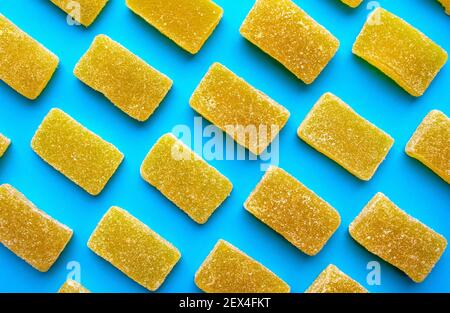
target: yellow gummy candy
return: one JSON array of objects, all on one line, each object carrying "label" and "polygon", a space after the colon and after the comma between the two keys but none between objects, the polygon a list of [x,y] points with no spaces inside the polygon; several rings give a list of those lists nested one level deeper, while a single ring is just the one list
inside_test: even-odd
[{"label": "yellow gummy candy", "polygon": [[10,139],[9,139],[2,134],[0,132],[0,157],[2,157],[8,148],[11,142]]},{"label": "yellow gummy candy", "polygon": [[11,186],[6,184],[0,185],[0,242],[6,247],[33,267],[42,272],[47,272],[58,258],[66,246],[73,234],[71,229],[55,220],[44,212],[40,210],[22,194]]},{"label": "yellow gummy candy", "polygon": [[58,293],[90,293],[90,291],[84,287],[79,283],[73,280],[69,279],[61,286],[61,287],[58,291]]},{"label": "yellow gummy candy", "polygon": [[32,140],[31,146],[34,151],[45,161],[68,178],[92,195],[97,195],[101,192],[108,181],[117,169],[123,159],[123,154],[115,147],[84,127],[61,110],[57,109],[52,109],[42,122]]},{"label": "yellow gummy candy", "polygon": [[229,243],[223,240],[219,240],[218,242],[195,274],[195,282],[198,287],[205,292],[210,293],[289,293],[290,287],[282,280],[268,269]]},{"label": "yellow gummy candy", "polygon": [[422,33],[400,18],[389,12],[381,8],[377,8],[368,18],[353,47],[353,53],[362,58],[383,72],[413,96],[421,96],[426,90],[434,78],[447,61],[447,52],[440,47]]},{"label": "yellow gummy candy", "polygon": [[88,241],[88,247],[99,256],[103,258],[139,284],[153,292],[159,288],[180,258],[180,253],[174,246],[126,211],[117,207],[111,207],[99,223]]},{"label": "yellow gummy candy", "polygon": [[432,170],[448,183],[450,183],[450,119],[443,113],[437,110],[433,110],[426,116],[409,141],[405,150],[408,155],[420,161]]},{"label": "yellow gummy candy", "polygon": [[241,78],[219,63],[214,63],[209,70],[193,94],[190,100],[191,107],[205,118],[210,121],[229,135],[241,145],[247,148],[253,153],[257,155],[261,154],[275,138],[286,123],[290,115],[289,111],[264,94],[260,91],[254,88]]},{"label": "yellow gummy candy", "polygon": [[104,35],[98,35],[87,52],[79,61],[74,70],[75,76],[87,85],[103,94],[115,105],[124,112],[136,120],[143,121],[147,120],[159,105],[172,87],[172,80],[150,66],[141,59],[116,42]]},{"label": "yellow gummy candy", "polygon": [[393,144],[394,140],[387,134],[363,118],[354,111],[345,103],[341,99],[330,93],[325,93],[314,106],[300,126],[298,130],[298,136],[307,143],[339,164],[357,177],[363,180],[370,180],[379,166],[385,158]]},{"label": "yellow gummy candy", "polygon": [[354,221],[350,225],[349,230],[352,237],[369,251],[395,266],[407,274],[414,282],[421,282],[426,278],[440,258],[444,251],[447,245],[447,240],[442,236],[416,219],[413,218],[399,208],[382,193],[377,193],[365,207]]},{"label": "yellow gummy candy", "polygon": [[355,8],[359,6],[363,1],[364,0],[341,0],[343,3],[353,8]]},{"label": "yellow gummy candy", "polygon": [[179,46],[192,54],[196,54],[202,47],[214,30],[222,18],[223,13],[223,9],[210,0],[144,0],[126,0],[127,6],[135,13],[141,17],[163,34],[172,40]]},{"label": "yellow gummy candy", "polygon": [[49,0],[69,15],[75,20],[86,27],[90,26],[93,23],[104,7],[107,4],[108,0],[53,0]]},{"label": "yellow gummy candy", "polygon": [[304,292],[309,293],[367,293],[368,291],[362,286],[357,282],[347,275],[334,265],[330,264],[325,270],[320,273],[320,274],[307,290]]},{"label": "yellow gummy candy", "polygon": [[232,184],[228,179],[198,156],[174,136],[170,134],[166,134],[160,138],[150,151],[143,162],[141,168],[141,176],[187,214],[196,222],[201,224],[205,223],[216,209],[229,195],[232,189]]},{"label": "yellow gummy candy", "polygon": [[438,0],[445,9],[445,11],[449,16],[450,14],[450,0]]},{"label": "yellow gummy candy", "polygon": [[327,30],[313,19],[305,12],[290,0],[257,0],[254,6],[241,26],[240,31],[241,35],[282,64],[297,77],[307,84],[312,83],[319,75],[336,53],[339,47],[339,41]]},{"label": "yellow gummy candy", "polygon": [[59,61],[58,57],[15,25],[0,13],[0,79],[22,95],[29,99],[35,99],[39,96],[50,80],[58,65]]},{"label": "yellow gummy candy", "polygon": [[315,255],[320,251],[332,235],[340,225],[340,217],[337,211],[331,206],[289,174],[283,170],[272,165],[245,202],[244,207],[257,218],[280,234],[300,250],[309,255]]}]

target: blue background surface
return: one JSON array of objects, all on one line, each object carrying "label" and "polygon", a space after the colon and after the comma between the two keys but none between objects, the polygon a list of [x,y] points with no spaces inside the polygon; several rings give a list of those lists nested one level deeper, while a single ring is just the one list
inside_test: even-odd
[{"label": "blue background surface", "polygon": [[[74,230],[74,236],[64,252],[48,273],[39,273],[4,247],[0,245],[0,292],[55,292],[66,279],[68,262],[77,261],[81,266],[82,283],[94,292],[141,292],[145,290],[88,249],[86,243],[97,223],[111,205],[123,207],[179,248],[183,256],[158,292],[198,292],[193,280],[195,272],[219,238],[225,239],[268,267],[291,286],[293,292],[303,292],[328,264],[333,263],[373,292],[450,292],[450,251],[446,252],[424,283],[416,284],[401,272],[368,252],[351,239],[347,230],[349,224],[376,192],[382,191],[404,210],[450,239],[450,199],[449,186],[430,170],[404,153],[406,143],[425,115],[432,109],[439,109],[450,115],[450,64],[446,64],[424,96],[417,98],[410,96],[388,78],[351,53],[351,47],[369,12],[366,1],[358,9],[352,9],[335,0],[295,0],[298,4],[339,39],[341,46],[336,56],[316,81],[310,86],[305,85],[276,62],[240,36],[239,27],[253,4],[253,0],[215,0],[226,11],[221,23],[198,55],[190,56],[130,11],[122,0],[111,0],[94,24],[87,29],[81,26],[67,26],[65,13],[46,0],[0,1],[0,12],[59,56],[61,63],[48,87],[36,101],[29,101],[0,82],[0,131],[12,139],[12,145],[0,162],[0,183],[11,183],[39,207]],[[321,252],[312,258],[304,254],[244,210],[243,203],[262,175],[259,161],[214,161],[210,162],[232,181],[234,189],[230,198],[222,205],[205,225],[198,225],[140,178],[139,167],[149,149],[160,136],[180,124],[193,125],[195,114],[188,104],[189,97],[213,61],[221,62],[250,83],[289,109],[291,117],[280,136],[280,165],[334,206],[342,217],[342,225]],[[75,64],[88,48],[94,37],[103,32],[123,45],[174,80],[174,87],[154,115],[145,123],[136,122],[117,109],[102,96],[77,80],[72,73]],[[297,138],[296,129],[318,98],[326,91],[335,93],[361,114],[395,138],[395,145],[371,181],[365,182],[359,180]],[[125,154],[125,160],[100,196],[92,197],[45,163],[30,149],[30,140],[42,120],[52,107],[61,108],[88,128],[114,144]],[[450,52],[450,19],[435,0],[411,0],[403,1],[379,0],[381,5],[417,27],[445,49]],[[381,286],[367,286],[367,263],[373,260],[381,262]]]}]

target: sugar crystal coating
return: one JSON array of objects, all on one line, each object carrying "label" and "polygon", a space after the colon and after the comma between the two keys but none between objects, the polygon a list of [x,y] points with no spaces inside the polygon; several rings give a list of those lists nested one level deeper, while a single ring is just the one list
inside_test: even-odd
[{"label": "sugar crystal coating", "polygon": [[319,99],[300,126],[298,130],[298,136],[307,143],[320,152],[324,154],[346,169],[355,176],[363,180],[370,180],[388,153],[394,142],[390,136],[359,115],[340,99],[331,93],[326,93]]},{"label": "sugar crystal coating", "polygon": [[241,78],[237,76],[224,66],[218,63],[214,63],[209,70],[193,94],[190,100],[191,107],[205,118],[224,131],[238,143],[247,148],[253,153],[257,155],[261,154],[275,138],[286,123],[290,114],[288,110],[271,99],[260,91],[254,88]]},{"label": "sugar crystal coating", "polygon": [[364,0],[341,0],[342,2],[351,7],[354,8],[358,7],[363,1]]},{"label": "sugar crystal coating", "polygon": [[367,293],[368,291],[362,286],[357,282],[347,275],[334,265],[330,264],[325,270],[320,273],[320,274],[311,285],[305,292],[308,293]]},{"label": "sugar crystal coating", "polygon": [[126,211],[118,207],[111,207],[101,220],[92,234],[88,242],[88,247],[99,256],[103,258],[139,284],[153,292],[159,288],[180,258],[181,254],[174,246]]},{"label": "sugar crystal coating", "polygon": [[336,53],[339,47],[339,42],[331,33],[318,23],[294,3],[290,0],[257,0],[254,6],[243,23],[240,29],[241,35],[282,64],[297,77],[307,84],[312,83],[319,75]]},{"label": "sugar crystal coating", "polygon": [[340,225],[340,217],[337,211],[313,192],[302,184],[292,176],[280,168],[271,166],[262,179],[245,202],[244,207],[257,218],[280,234],[300,250],[309,255],[315,255],[320,251],[332,235]]},{"label": "sugar crystal coating", "polygon": [[56,69],[59,63],[58,57],[15,25],[0,13],[0,79],[26,98],[34,100],[38,97],[47,85]]},{"label": "sugar crystal coating", "polygon": [[412,26],[400,18],[389,12],[381,8],[377,8],[370,15],[362,30],[356,40],[353,47],[353,53],[365,60],[383,72],[392,79],[410,94],[417,97],[423,94],[446,62],[448,57],[446,51],[436,44],[429,38]]},{"label": "sugar crystal coating", "polygon": [[108,0],[75,0],[77,1],[69,0],[49,0],[69,15],[75,20],[86,27],[90,26],[101,12],[105,5],[107,4]]},{"label": "sugar crystal coating", "polygon": [[29,264],[36,269],[42,272],[47,272],[58,258],[71,238],[73,233],[71,229],[55,220],[44,212],[40,210],[15,188],[7,184],[0,185],[0,241],[3,245]]},{"label": "sugar crystal coating", "polygon": [[268,269],[229,243],[223,240],[219,240],[218,242],[195,274],[195,282],[198,287],[205,292],[210,293],[288,293],[291,289],[286,283]]},{"label": "sugar crystal coating", "polygon": [[68,178],[92,195],[98,195],[103,189],[106,184],[117,169],[123,159],[123,154],[115,147],[84,127],[60,109],[52,109],[45,118],[34,135],[31,145],[33,150],[45,161]]},{"label": "sugar crystal coating", "polygon": [[90,293],[90,291],[84,287],[79,283],[78,282],[71,279],[68,279],[61,287],[58,291],[58,293]]},{"label": "sugar crystal coating", "polygon": [[444,8],[446,13],[446,14],[450,15],[450,0],[438,0]]},{"label": "sugar crystal coating", "polygon": [[141,17],[163,34],[169,38],[182,48],[192,54],[196,54],[202,47],[206,41],[210,36],[222,18],[223,12],[222,8],[210,0],[144,0],[126,0],[127,6],[135,13]]},{"label": "sugar crystal coating", "polygon": [[143,162],[141,168],[141,176],[187,214],[196,222],[201,224],[205,223],[216,209],[229,195],[232,189],[232,185],[230,181],[213,167],[209,165],[179,140],[171,134],[166,134],[160,138],[150,151]]},{"label": "sugar crystal coating", "polygon": [[87,85],[103,94],[116,106],[131,117],[139,121],[146,121],[159,105],[172,87],[172,80],[166,76],[150,66],[141,59],[116,42],[104,35],[98,35],[94,40],[91,46],[84,56],[80,60],[74,70],[75,76]]},{"label": "sugar crystal coating", "polygon": [[11,142],[9,138],[0,133],[0,158],[2,157],[8,148]]},{"label": "sugar crystal coating", "polygon": [[370,252],[378,256],[403,271],[415,282],[421,282],[426,278],[440,258],[447,246],[447,241],[444,237],[433,230],[416,219],[410,216],[399,208],[382,193],[377,193],[364,208],[358,216],[351,224],[349,228],[350,233],[353,238]]},{"label": "sugar crystal coating", "polygon": [[417,159],[432,170],[448,183],[450,183],[450,119],[443,113],[437,110],[433,110],[426,116],[409,141],[405,150],[408,155]]}]

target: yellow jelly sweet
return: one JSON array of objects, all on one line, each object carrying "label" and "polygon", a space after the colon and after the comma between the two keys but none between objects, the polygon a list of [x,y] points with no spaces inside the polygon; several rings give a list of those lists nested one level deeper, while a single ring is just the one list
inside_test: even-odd
[{"label": "yellow jelly sweet", "polygon": [[364,0],[341,0],[342,2],[351,7],[354,8],[358,7],[363,1]]},{"label": "yellow jelly sweet", "polygon": [[201,224],[205,223],[216,209],[229,195],[232,189],[232,184],[228,179],[198,156],[174,136],[170,134],[166,134],[160,138],[150,151],[143,162],[141,168],[141,176],[187,214],[196,222]]},{"label": "yellow jelly sweet", "polygon": [[450,0],[438,0],[444,8],[446,13],[449,15],[450,15]]},{"label": "yellow jelly sweet", "polygon": [[260,91],[255,89],[224,66],[218,63],[214,63],[209,70],[193,94],[190,100],[191,107],[205,118],[227,133],[241,145],[247,148],[253,153],[257,155],[261,154],[275,138],[286,123],[290,114],[288,110],[271,99]]},{"label": "yellow jelly sweet", "polygon": [[325,270],[320,273],[320,274],[307,290],[304,292],[309,293],[367,293],[368,291],[362,286],[357,282],[347,275],[334,265],[330,264]]},{"label": "yellow jelly sweet", "polygon": [[340,217],[337,211],[331,206],[289,174],[283,170],[272,165],[245,202],[244,207],[257,218],[280,234],[300,250],[309,255],[315,255],[320,251],[332,235],[340,225]]},{"label": "yellow jelly sweet", "polygon": [[420,161],[432,170],[448,183],[450,183],[450,119],[443,113],[437,110],[433,110],[426,116],[409,141],[405,150],[408,155]]},{"label": "yellow jelly sweet", "polygon": [[141,17],[163,34],[172,40],[179,46],[189,52],[195,54],[199,51],[210,36],[222,18],[223,13],[223,9],[210,0],[144,0],[126,0],[127,6],[135,13]]},{"label": "yellow jelly sweet", "polygon": [[290,287],[283,281],[268,269],[229,243],[223,240],[219,240],[218,242],[195,274],[195,282],[197,286],[205,292],[210,293],[289,293]]},{"label": "yellow jelly sweet", "polygon": [[111,207],[99,223],[89,239],[88,246],[91,250],[117,268],[129,277],[147,289],[154,291],[159,288],[180,258],[180,253],[174,246],[126,211],[117,207]]},{"label": "yellow jelly sweet", "polygon": [[87,27],[93,23],[104,7],[107,4],[108,0],[52,0],[50,1],[53,3],[69,15],[75,20],[81,24]]},{"label": "yellow jelly sweet", "polygon": [[0,186],[0,242],[6,247],[33,267],[42,272],[47,272],[56,261],[64,249],[71,238],[73,233],[71,229],[55,220],[44,212],[40,210],[22,194],[14,188],[6,183]]},{"label": "yellow jelly sweet", "polygon": [[8,148],[11,142],[10,139],[9,139],[2,134],[0,132],[0,157],[2,157]]},{"label": "yellow jelly sweet", "polygon": [[57,109],[52,109],[45,118],[34,135],[31,145],[33,150],[45,161],[53,167],[89,193],[93,195],[98,195],[103,189],[106,184],[117,169],[123,159],[123,154],[115,147],[84,127],[61,110]]},{"label": "yellow jelly sweet", "polygon": [[69,279],[61,286],[61,287],[58,292],[59,293],[90,293],[90,291],[84,287],[79,283],[73,280]]},{"label": "yellow jelly sweet", "polygon": [[349,106],[336,96],[330,93],[326,93],[319,99],[300,126],[298,130],[298,136],[307,143],[339,164],[357,177],[363,180],[370,180],[379,166],[385,158],[393,144],[394,140],[387,134],[363,118],[354,111]]},{"label": "yellow jelly sweet", "polygon": [[327,30],[313,19],[305,12],[290,0],[257,0],[254,6],[241,26],[240,31],[241,35],[279,62],[300,79],[307,84],[312,83],[319,75],[336,53],[339,47],[339,41]]},{"label": "yellow jelly sweet", "polygon": [[22,95],[30,99],[35,99],[39,96],[50,80],[58,65],[59,61],[58,57],[15,25],[0,13],[0,79]]},{"label": "yellow jelly sweet", "polygon": [[91,46],[84,56],[79,61],[74,70],[75,76],[87,85],[103,94],[116,106],[131,117],[140,121],[146,121],[159,105],[172,87],[172,80],[167,77],[150,66],[141,59],[116,42],[104,35],[98,35],[94,40]]},{"label": "yellow jelly sweet", "polygon": [[377,193],[365,207],[354,221],[350,225],[349,230],[352,237],[369,251],[395,266],[407,274],[414,282],[421,282],[426,278],[440,258],[444,251],[447,245],[447,240],[442,236],[416,219],[410,216],[399,208],[382,193]]},{"label": "yellow jelly sweet", "polygon": [[400,18],[382,8],[378,8],[371,13],[366,22],[353,47],[353,53],[365,60],[383,72],[413,96],[421,96],[426,90],[437,74],[447,61],[447,52],[440,47],[422,33]]}]

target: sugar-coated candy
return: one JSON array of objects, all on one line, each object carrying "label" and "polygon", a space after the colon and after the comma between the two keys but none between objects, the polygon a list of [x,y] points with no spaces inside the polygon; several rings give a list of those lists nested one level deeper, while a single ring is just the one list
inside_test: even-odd
[{"label": "sugar-coated candy", "polygon": [[232,183],[224,176],[214,168],[208,164],[180,141],[176,137],[171,134],[166,134],[160,138],[150,151],[143,162],[141,168],[141,176],[150,184],[156,188],[165,196],[198,223],[202,224],[206,222],[212,214],[229,195],[232,189]]},{"label": "sugar-coated candy", "polygon": [[350,235],[360,244],[370,252],[378,256],[403,271],[415,282],[421,282],[426,278],[440,258],[447,246],[447,241],[444,237],[433,230],[416,219],[410,216],[399,208],[389,199],[383,193],[377,193],[370,201],[352,223],[349,228]]},{"label": "sugar-coated candy", "polygon": [[354,8],[358,7],[363,1],[364,0],[341,0],[342,2],[351,7]]},{"label": "sugar-coated candy", "polygon": [[2,157],[8,148],[11,142],[9,138],[0,133],[0,157]]},{"label": "sugar-coated candy", "polygon": [[241,78],[237,76],[224,66],[218,63],[214,63],[209,70],[193,94],[190,100],[191,107],[205,118],[224,131],[238,143],[247,148],[253,153],[257,155],[261,154],[275,138],[286,123],[290,114],[288,110],[274,101],[260,91],[254,88]]},{"label": "sugar-coated candy", "polygon": [[449,15],[450,15],[450,0],[438,0],[444,8],[446,13]]},{"label": "sugar-coated candy", "polygon": [[350,107],[340,99],[331,93],[326,93],[317,102],[301,124],[298,130],[298,136],[303,140],[314,148],[339,164],[357,177],[363,180],[370,180],[388,153],[394,142],[393,138],[359,115]]},{"label": "sugar-coated candy", "polygon": [[4,16],[0,12],[0,79],[16,91],[27,98],[33,100],[37,98],[48,84],[59,63],[58,57],[30,36],[20,29]]},{"label": "sugar-coated candy", "polygon": [[127,6],[135,13],[141,17],[163,34],[169,38],[182,48],[192,54],[196,54],[202,47],[206,41],[210,36],[222,18],[223,12],[222,8],[210,0],[144,0],[126,0]]},{"label": "sugar-coated candy", "polygon": [[71,279],[68,279],[61,287],[58,291],[58,293],[90,293],[90,291],[84,287],[79,283],[78,282]]},{"label": "sugar-coated candy", "polygon": [[339,41],[326,29],[290,0],[257,0],[254,6],[248,15],[240,28],[240,32],[245,38],[282,64],[297,77],[307,84],[311,84],[319,75],[336,53],[339,47]]},{"label": "sugar-coated candy", "polygon": [[262,179],[245,202],[244,207],[257,218],[280,234],[300,250],[309,255],[314,255],[319,252],[340,225],[340,217],[338,212],[330,205],[288,173],[280,168],[271,166]]},{"label": "sugar-coated candy", "polygon": [[166,76],[150,66],[141,59],[122,46],[105,35],[98,35],[94,40],[91,46],[84,56],[79,61],[74,70],[75,76],[87,85],[103,94],[116,106],[131,117],[139,121],[146,121],[159,105],[172,87],[172,80]]},{"label": "sugar-coated candy", "polygon": [[36,269],[42,272],[47,272],[56,261],[68,243],[71,238],[73,233],[71,229],[55,220],[44,212],[40,210],[15,188],[7,184],[0,185],[0,242],[19,257]]},{"label": "sugar-coated candy", "polygon": [[320,274],[311,285],[305,292],[308,293],[367,293],[368,291],[362,286],[334,265],[330,264],[325,270],[320,273]]},{"label": "sugar-coated candy", "polygon": [[60,109],[52,109],[45,118],[34,135],[31,145],[33,150],[45,161],[68,178],[92,195],[97,195],[102,191],[106,184],[117,169],[123,159],[123,154],[115,147],[84,127]]},{"label": "sugar-coated candy", "polygon": [[195,282],[198,287],[205,292],[210,293],[289,293],[290,287],[282,280],[268,269],[229,243],[223,240],[219,240],[218,242],[195,274]]},{"label": "sugar-coated candy", "polygon": [[426,116],[409,141],[405,150],[408,155],[418,160],[428,167],[450,184],[450,119],[443,113],[437,110],[433,110]]},{"label": "sugar-coated candy", "polygon": [[381,8],[377,8],[369,16],[362,30],[356,40],[353,47],[353,53],[365,60],[383,72],[392,79],[410,94],[417,97],[423,94],[446,62],[448,57],[447,52],[418,30],[397,16]]},{"label": "sugar-coated candy", "polygon": [[65,12],[70,16],[76,21],[86,27],[90,26],[95,20],[105,6],[109,0],[75,0],[77,1],[69,0],[49,0]]},{"label": "sugar-coated candy", "polygon": [[141,285],[149,290],[154,291],[159,288],[180,258],[181,254],[174,246],[126,211],[118,207],[111,207],[101,220],[92,234],[88,242],[88,247],[94,252],[117,268],[129,277]]}]

